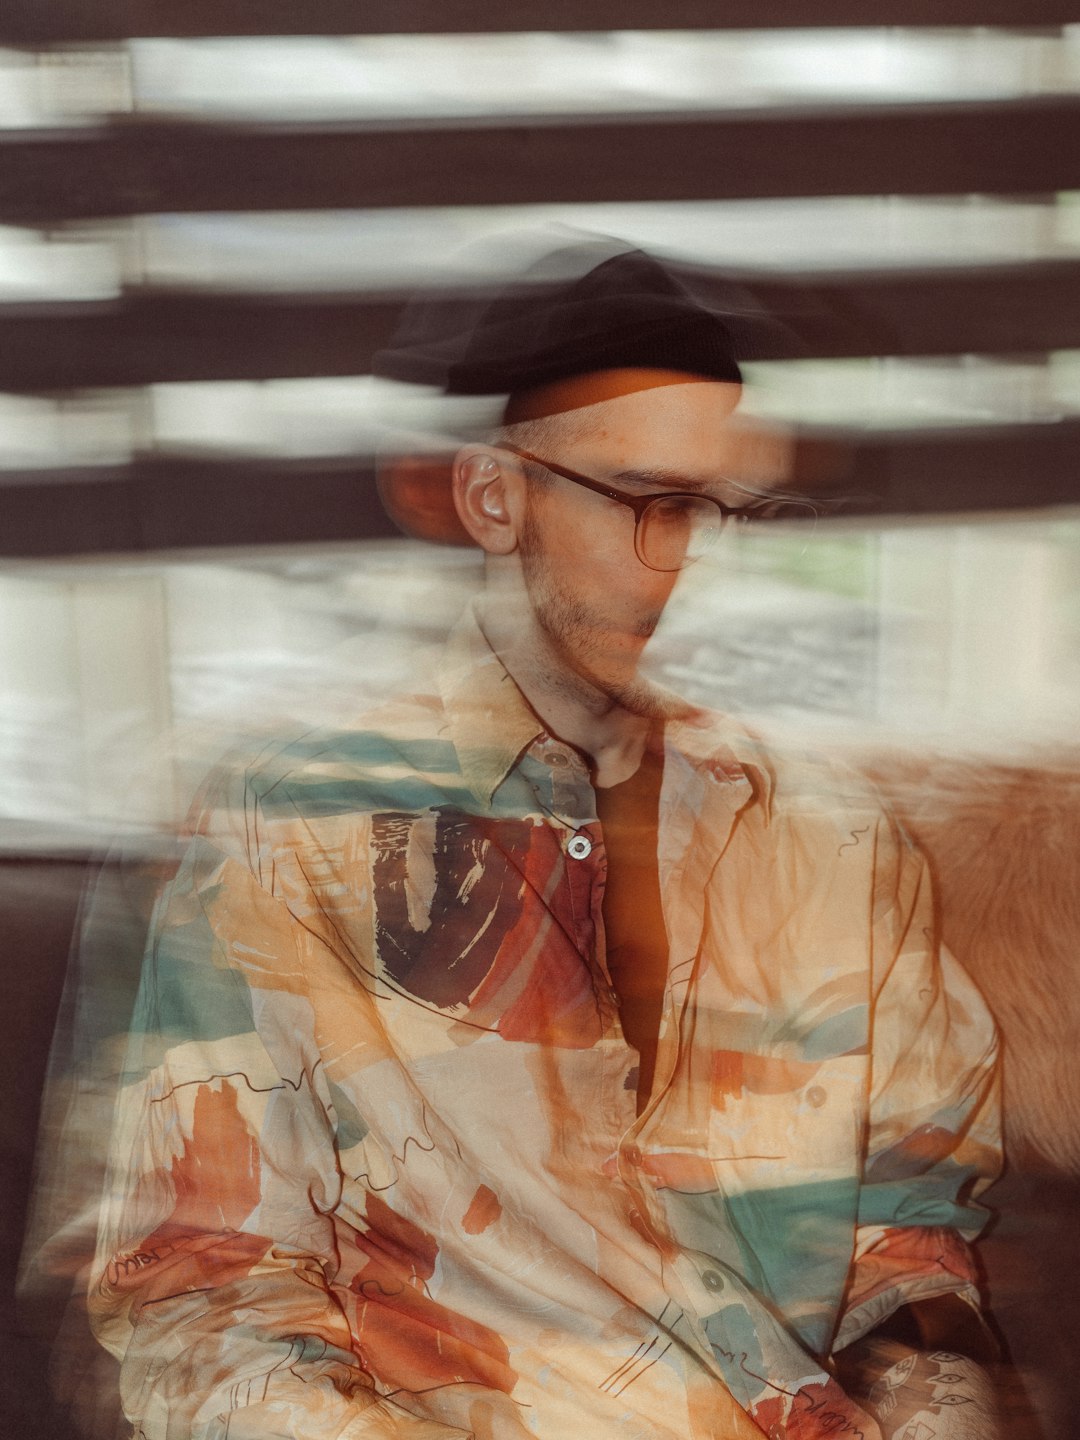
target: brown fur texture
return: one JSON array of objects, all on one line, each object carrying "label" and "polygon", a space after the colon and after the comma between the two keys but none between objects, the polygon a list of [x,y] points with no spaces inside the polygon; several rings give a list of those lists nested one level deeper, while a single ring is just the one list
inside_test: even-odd
[{"label": "brown fur texture", "polygon": [[943,755],[877,754],[861,757],[861,765],[891,802],[905,827],[927,853],[935,876],[944,940],[979,985],[1002,1031],[1007,1154],[1014,1163],[1080,1175],[1080,749],[1009,762]]}]

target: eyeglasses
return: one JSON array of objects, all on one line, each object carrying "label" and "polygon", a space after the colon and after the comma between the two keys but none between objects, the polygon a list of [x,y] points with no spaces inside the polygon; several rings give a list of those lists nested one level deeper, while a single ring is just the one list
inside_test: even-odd
[{"label": "eyeglasses", "polygon": [[815,506],[803,498],[776,493],[759,494],[737,485],[748,497],[746,505],[732,505],[696,492],[667,491],[635,496],[538,456],[504,441],[500,447],[560,477],[624,505],[633,511],[635,519],[635,551],[640,561],[649,568],[663,572],[680,571],[705,555],[731,520],[741,524],[770,520],[811,519],[818,513]]}]

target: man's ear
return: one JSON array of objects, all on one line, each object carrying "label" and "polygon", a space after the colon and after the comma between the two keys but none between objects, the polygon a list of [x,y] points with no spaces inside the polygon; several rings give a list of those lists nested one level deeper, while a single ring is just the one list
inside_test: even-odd
[{"label": "man's ear", "polygon": [[455,458],[452,473],[452,486],[455,508],[464,527],[485,552],[495,555],[511,554],[517,547],[518,537],[514,503],[517,475],[516,470],[506,457],[491,449],[473,446],[461,449]]}]

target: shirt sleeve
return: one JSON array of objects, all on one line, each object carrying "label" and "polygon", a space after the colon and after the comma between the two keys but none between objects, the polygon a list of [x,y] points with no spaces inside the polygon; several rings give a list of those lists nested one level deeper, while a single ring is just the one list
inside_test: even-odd
[{"label": "shirt sleeve", "polygon": [[976,1198],[998,1175],[1001,1163],[999,1082],[996,1029],[978,990],[953,957],[940,945],[930,876],[924,857],[887,819],[879,826],[873,924],[873,983],[869,1114],[854,1256],[835,1350],[855,1341],[906,1303],[952,1292],[979,1306],[976,1271],[970,1245],[988,1216]]},{"label": "shirt sleeve", "polygon": [[333,1211],[340,1194],[332,1092],[318,1053],[302,950],[321,944],[239,859],[197,835],[155,916],[121,1084],[89,1306],[96,1335],[121,1362],[121,1401],[137,1435],[147,1440],[448,1440],[465,1432],[411,1415],[377,1393],[353,1351],[349,1326],[333,1290],[336,1254]]}]

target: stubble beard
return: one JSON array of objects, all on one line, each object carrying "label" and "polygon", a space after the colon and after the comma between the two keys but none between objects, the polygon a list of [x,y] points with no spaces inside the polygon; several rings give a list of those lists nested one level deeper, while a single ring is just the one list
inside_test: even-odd
[{"label": "stubble beard", "polygon": [[629,634],[643,643],[614,661],[604,647],[603,637],[611,631],[610,622],[592,614],[586,604],[554,584],[532,516],[528,512],[521,539],[522,568],[534,620],[553,661],[548,681],[567,697],[594,709],[612,703],[632,714],[659,721],[676,717],[686,706],[638,671],[643,645],[658,627],[660,612],[645,617]]}]

